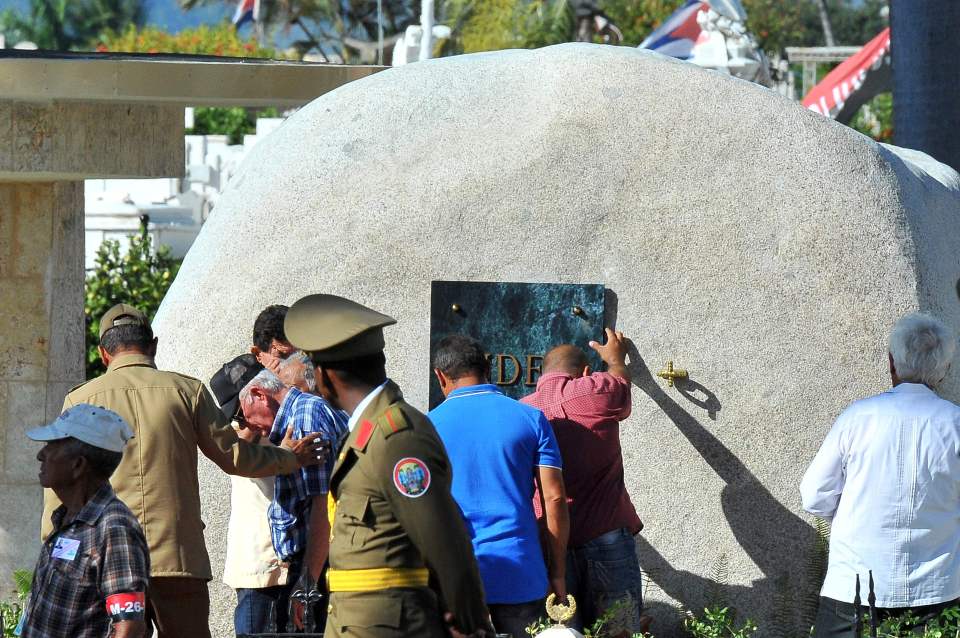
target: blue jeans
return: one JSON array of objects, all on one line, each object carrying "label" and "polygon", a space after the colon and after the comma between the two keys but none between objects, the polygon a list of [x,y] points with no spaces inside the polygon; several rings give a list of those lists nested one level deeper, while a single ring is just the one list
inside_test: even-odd
[{"label": "blue jeans", "polygon": [[274,607],[277,611],[277,625],[282,627],[287,622],[288,612],[288,599],[291,588],[287,585],[281,585],[262,588],[248,588],[236,590],[238,600],[234,615],[235,633],[239,635],[274,632],[275,627],[272,621]]},{"label": "blue jeans", "polygon": [[642,578],[633,537],[627,529],[622,528],[605,533],[579,547],[570,549],[567,554],[566,580],[568,592],[576,598],[578,611],[570,626],[580,631],[585,627],[589,628],[612,607],[617,608],[605,629],[608,635],[615,637],[641,632],[642,590]]},{"label": "blue jeans", "polygon": [[[293,622],[289,617],[289,597],[299,578],[302,565],[302,557],[291,561],[289,566],[287,584],[262,588],[236,589],[238,601],[234,616],[235,631],[238,636],[247,634],[268,633],[285,630],[294,631]],[[276,612],[276,622],[274,622],[274,608]]]},{"label": "blue jeans", "polygon": [[547,617],[543,598],[531,602],[515,604],[489,604],[488,608],[491,615],[491,619],[497,634],[504,634],[509,635],[513,638],[528,638],[525,628]]}]

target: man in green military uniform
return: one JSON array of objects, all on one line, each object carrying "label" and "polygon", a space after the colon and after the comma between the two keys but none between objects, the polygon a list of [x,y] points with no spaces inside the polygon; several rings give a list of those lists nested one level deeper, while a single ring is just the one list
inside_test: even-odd
[{"label": "man in green military uniform", "polygon": [[[64,410],[81,403],[100,405],[119,413],[132,427],[136,435],[127,445],[120,465],[110,479],[119,498],[133,511],[142,525],[150,553],[151,572],[147,595],[147,617],[157,626],[159,638],[209,638],[208,623],[209,599],[207,582],[211,579],[211,568],[204,541],[197,470],[198,450],[229,474],[256,477],[287,473],[326,458],[315,435],[294,441],[288,436],[283,447],[260,446],[241,441],[200,380],[155,368],[154,361],[157,343],[146,315],[130,305],[118,304],[106,312],[100,321],[100,353],[108,372],[71,390],[64,401]],[[52,532],[51,513],[61,504],[51,491],[46,489],[42,533],[43,538]]]},{"label": "man in green military uniform", "polygon": [[331,598],[325,638],[355,637],[376,638],[407,636],[438,638],[445,636],[442,612],[446,611],[452,631],[479,636],[493,635],[477,565],[461,515],[450,493],[451,469],[443,445],[427,417],[404,402],[399,387],[386,377],[382,328],[397,322],[392,318],[341,297],[319,294],[302,298],[291,307],[285,321],[285,332],[292,345],[309,353],[316,368],[317,390],[332,404],[350,414],[349,432],[342,446],[330,480],[331,538],[327,579]]}]

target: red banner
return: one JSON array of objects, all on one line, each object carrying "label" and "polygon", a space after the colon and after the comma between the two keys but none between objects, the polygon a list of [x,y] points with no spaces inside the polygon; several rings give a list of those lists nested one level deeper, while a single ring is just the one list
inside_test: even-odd
[{"label": "red banner", "polygon": [[[835,68],[805,96],[802,103],[804,107],[830,117],[837,118],[847,103],[864,85],[873,76],[888,76],[891,68],[890,55],[890,28],[888,27],[854,54]],[[864,100],[862,94],[852,101],[857,102],[857,108]]]}]

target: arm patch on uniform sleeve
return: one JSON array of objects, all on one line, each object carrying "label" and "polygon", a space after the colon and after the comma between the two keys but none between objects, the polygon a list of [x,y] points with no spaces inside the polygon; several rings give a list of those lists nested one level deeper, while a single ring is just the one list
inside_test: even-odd
[{"label": "arm patch on uniform sleeve", "polygon": [[397,490],[403,495],[410,498],[417,498],[425,494],[429,488],[431,480],[430,471],[425,462],[415,457],[406,457],[399,460],[393,468],[393,482]]}]

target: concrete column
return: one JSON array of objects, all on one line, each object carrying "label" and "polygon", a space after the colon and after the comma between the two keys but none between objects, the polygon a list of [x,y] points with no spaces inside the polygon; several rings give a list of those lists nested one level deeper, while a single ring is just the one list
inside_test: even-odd
[{"label": "concrete column", "polygon": [[65,391],[84,378],[83,261],[84,200],[82,180],[34,183],[0,183],[0,513],[0,591],[7,590],[10,571],[17,568],[33,568],[37,550],[38,527],[42,510],[35,455],[40,446],[26,439],[24,429],[49,421],[59,413]]},{"label": "concrete column", "polygon": [[39,547],[39,530],[42,502],[35,456],[40,446],[26,439],[24,429],[51,421],[59,412],[67,390],[84,380],[84,179],[92,177],[175,177],[184,171],[183,110],[178,105],[0,100],[0,513],[0,596],[8,592],[12,569],[34,567]]}]

